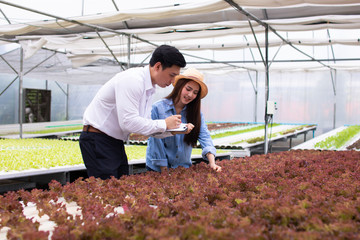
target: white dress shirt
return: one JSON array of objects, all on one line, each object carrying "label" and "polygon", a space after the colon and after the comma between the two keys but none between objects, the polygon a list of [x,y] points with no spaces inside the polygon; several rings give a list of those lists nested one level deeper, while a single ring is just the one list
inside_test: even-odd
[{"label": "white dress shirt", "polygon": [[110,136],[114,138],[126,141],[131,133],[137,133],[147,136],[165,132],[166,128],[166,124],[164,119],[160,120],[151,120],[151,115],[152,96],[155,91],[155,87],[151,81],[149,66],[141,68],[132,68],[117,74],[100,88],[94,98],[85,111],[83,118],[83,124],[92,126],[100,130]]}]

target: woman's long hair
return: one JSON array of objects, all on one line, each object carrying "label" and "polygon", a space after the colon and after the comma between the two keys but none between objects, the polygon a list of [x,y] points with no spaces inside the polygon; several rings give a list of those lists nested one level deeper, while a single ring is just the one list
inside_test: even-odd
[{"label": "woman's long hair", "polygon": [[[185,135],[184,138],[184,142],[194,147],[196,146],[200,131],[201,123],[201,117],[200,113],[201,103],[201,99],[200,95],[201,91],[201,86],[195,99],[188,104],[187,103],[187,108],[186,115],[187,123],[191,123],[195,126],[194,127],[190,133]],[[193,80],[187,79],[179,79],[171,93],[165,98],[167,99],[171,99],[175,106],[180,100],[180,98],[182,90],[188,82]]]}]

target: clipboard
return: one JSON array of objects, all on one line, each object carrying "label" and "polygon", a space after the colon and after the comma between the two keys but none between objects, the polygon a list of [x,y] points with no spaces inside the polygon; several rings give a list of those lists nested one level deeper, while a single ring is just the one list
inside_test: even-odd
[{"label": "clipboard", "polygon": [[185,132],[187,129],[187,125],[183,123],[181,123],[179,127],[174,129],[169,129],[165,131],[169,132]]}]

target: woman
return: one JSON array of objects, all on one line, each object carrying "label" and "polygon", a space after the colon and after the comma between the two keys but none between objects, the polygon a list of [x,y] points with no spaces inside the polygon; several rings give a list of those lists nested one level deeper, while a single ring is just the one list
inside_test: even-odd
[{"label": "woman", "polygon": [[153,104],[152,109],[152,119],[164,119],[169,116],[179,114],[181,115],[181,121],[187,125],[187,130],[184,132],[176,132],[172,131],[167,133],[168,137],[161,135],[162,139],[155,137],[149,137],[146,158],[146,165],[148,170],[161,172],[170,168],[175,168],[179,166],[187,168],[192,165],[191,158],[192,148],[199,142],[202,148],[202,157],[208,160],[210,168],[216,171],[221,171],[221,167],[215,163],[215,158],[216,150],[213,144],[211,137],[200,109],[201,105],[201,99],[207,95],[208,90],[206,85],[203,80],[203,74],[194,68],[189,68],[181,75],[176,76],[174,83],[174,89],[167,97]]}]

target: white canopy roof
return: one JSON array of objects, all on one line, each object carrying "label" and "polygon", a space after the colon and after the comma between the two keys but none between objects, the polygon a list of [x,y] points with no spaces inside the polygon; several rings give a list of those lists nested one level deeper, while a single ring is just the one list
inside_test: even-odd
[{"label": "white canopy roof", "polygon": [[[104,64],[104,58],[118,61],[132,66],[142,64],[157,45],[166,44],[174,45],[186,54],[189,63],[232,63],[224,65],[231,68],[263,70],[263,66],[253,64],[262,59],[256,47],[265,48],[265,30],[264,25],[268,25],[271,29],[267,46],[270,48],[271,58],[274,62],[278,59],[285,61],[295,59],[308,60],[313,62],[340,58],[344,60],[326,66],[333,68],[360,68],[357,59],[360,42],[358,32],[360,25],[360,0],[286,0],[280,1],[270,0],[208,0],[194,1],[162,7],[115,10],[122,2],[114,0],[114,11],[76,17],[63,16],[21,5],[13,4],[17,1],[0,1],[0,8],[8,23],[0,25],[0,43],[19,42],[24,49],[25,59],[31,59],[41,48],[65,53],[70,62],[55,68],[56,64],[46,70],[65,71],[70,72],[68,68],[87,68],[89,64],[98,65],[99,61]],[[31,12],[41,16],[44,20],[18,22],[18,15],[10,15],[10,9],[20,11]],[[314,54],[313,47],[321,47],[332,48],[333,55]],[[344,50],[334,51],[333,48],[340,46],[347,48],[356,46],[357,51],[350,51],[348,55],[343,56]],[[297,53],[291,45],[308,54]],[[253,57],[244,57],[246,51],[250,51]],[[4,67],[0,67],[1,72],[12,71]],[[318,64],[310,68],[317,68],[325,66]],[[120,69],[112,63],[110,68]],[[44,1],[44,4],[52,4],[53,1]],[[295,55],[287,54],[290,48]],[[300,66],[308,68],[309,63]],[[286,54],[281,54],[286,48]],[[276,63],[271,68],[276,69]],[[89,83],[88,79],[82,83]],[[277,34],[284,38],[279,38]]]}]

